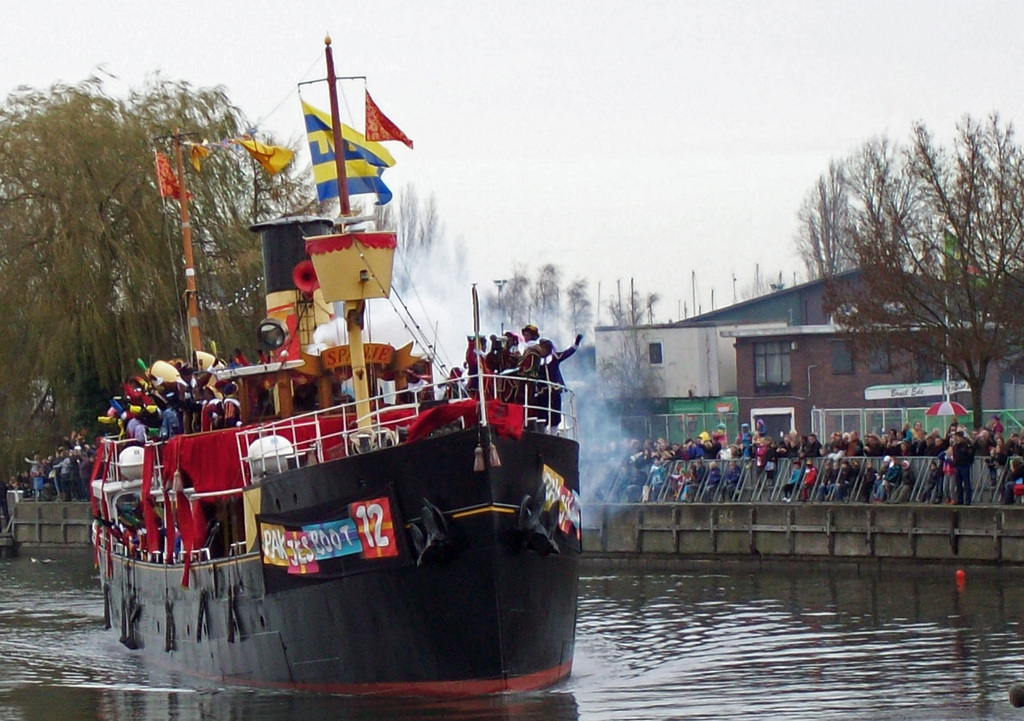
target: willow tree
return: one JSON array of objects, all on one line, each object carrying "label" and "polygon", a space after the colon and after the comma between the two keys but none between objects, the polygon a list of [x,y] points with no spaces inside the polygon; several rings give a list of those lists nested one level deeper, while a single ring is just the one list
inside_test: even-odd
[{"label": "willow tree", "polygon": [[912,358],[926,367],[947,367],[971,387],[975,425],[982,423],[982,389],[988,374],[1001,363],[1019,357],[1024,347],[1024,225],[1024,152],[1014,141],[1013,128],[993,117],[984,123],[967,118],[960,124],[951,149],[938,146],[923,124],[915,127],[909,146],[899,147],[884,141],[871,141],[849,165],[851,186],[850,242],[862,273],[858,283],[828,282],[826,304],[839,325],[851,333],[858,346]]},{"label": "willow tree", "polygon": [[[0,428],[8,447],[0,446],[1,456],[24,435],[42,440],[48,433],[64,431],[103,410],[102,399],[136,369],[135,358],[150,360],[185,355],[187,332],[183,317],[184,278],[177,202],[162,200],[155,183],[154,150],[170,151],[166,139],[176,128],[213,141],[240,137],[251,126],[221,88],[203,89],[157,79],[122,98],[107,93],[101,80],[92,79],[77,85],[56,85],[46,90],[23,89],[8,97],[0,109],[0,289],[6,301],[0,324],[6,343],[0,346]],[[285,212],[302,210],[314,195],[297,176],[286,173],[269,178],[245,155],[229,149],[210,155],[200,173],[190,173],[192,226],[205,336],[229,347],[251,345],[252,330],[263,311],[259,241],[247,228],[256,221]]]}]

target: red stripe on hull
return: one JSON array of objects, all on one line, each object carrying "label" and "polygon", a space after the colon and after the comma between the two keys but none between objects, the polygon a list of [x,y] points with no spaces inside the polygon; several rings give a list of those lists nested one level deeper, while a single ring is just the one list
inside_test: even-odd
[{"label": "red stripe on hull", "polygon": [[[283,683],[228,677],[211,677],[186,670],[185,672],[222,682],[233,683],[252,687],[299,690],[318,693],[352,695],[393,695],[415,697],[460,698],[491,695],[508,692],[517,693],[539,690],[549,687],[568,677],[572,669],[572,660],[556,667],[526,675],[504,679],[490,679],[426,682],[393,682],[346,684],[331,683],[327,684]],[[169,665],[157,662],[160,666],[182,670]]]}]

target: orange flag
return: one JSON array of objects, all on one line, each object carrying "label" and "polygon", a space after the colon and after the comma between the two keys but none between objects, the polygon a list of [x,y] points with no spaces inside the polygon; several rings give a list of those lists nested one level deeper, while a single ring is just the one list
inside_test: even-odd
[{"label": "orange flag", "polygon": [[161,196],[165,198],[172,197],[180,200],[181,192],[178,180],[169,160],[163,153],[156,151],[156,168],[158,183],[158,188]]},{"label": "orange flag", "polygon": [[373,141],[386,141],[393,140],[402,142],[412,150],[414,142],[406,136],[394,123],[381,112],[367,91],[365,95],[365,139]]}]

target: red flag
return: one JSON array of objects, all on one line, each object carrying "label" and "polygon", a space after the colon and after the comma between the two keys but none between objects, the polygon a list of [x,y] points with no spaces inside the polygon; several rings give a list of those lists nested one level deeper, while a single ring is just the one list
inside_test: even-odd
[{"label": "red flag", "polygon": [[165,198],[170,197],[180,200],[181,192],[178,180],[169,160],[163,153],[156,151],[156,167],[158,183],[158,188],[161,196]]},{"label": "red flag", "polygon": [[393,122],[382,113],[367,91],[365,95],[365,139],[373,141],[386,141],[393,140],[402,142],[412,150],[414,142],[406,136]]}]

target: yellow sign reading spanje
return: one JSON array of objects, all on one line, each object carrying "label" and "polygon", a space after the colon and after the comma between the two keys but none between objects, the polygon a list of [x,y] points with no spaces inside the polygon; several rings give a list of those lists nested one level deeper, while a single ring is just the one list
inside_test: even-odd
[{"label": "yellow sign reading spanje", "polygon": [[[343,367],[351,367],[351,351],[348,345],[336,346],[325,349],[321,352],[321,361],[325,369],[333,369]],[[364,358],[367,365],[373,364],[386,366],[390,364],[395,354],[394,348],[388,344],[368,343],[364,345]]]}]

